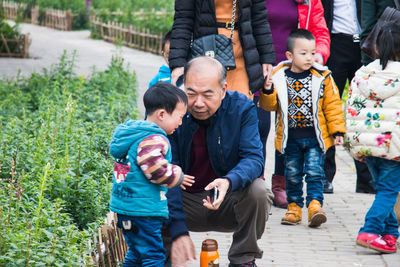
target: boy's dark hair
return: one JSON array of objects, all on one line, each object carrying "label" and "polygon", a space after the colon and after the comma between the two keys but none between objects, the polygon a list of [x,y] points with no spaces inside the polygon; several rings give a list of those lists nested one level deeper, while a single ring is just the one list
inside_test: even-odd
[{"label": "boy's dark hair", "polygon": [[382,69],[385,69],[387,65],[389,60],[400,61],[400,21],[387,22],[383,24],[377,36],[376,47],[378,53],[378,57],[380,60],[380,64],[382,65]]},{"label": "boy's dark hair", "polygon": [[162,43],[162,50],[165,51],[165,44],[169,41],[171,40],[171,35],[172,31],[170,30],[163,36]]},{"label": "boy's dark hair", "polygon": [[172,114],[175,109],[178,102],[182,102],[187,106],[187,97],[184,91],[166,82],[158,82],[155,84],[146,91],[143,97],[143,100],[147,115],[152,115],[156,110],[161,109],[165,109],[167,113]]},{"label": "boy's dark hair", "polygon": [[292,52],[293,52],[294,44],[296,39],[301,39],[299,38],[310,40],[315,40],[315,38],[313,34],[309,31],[304,29],[296,29],[292,31],[291,32],[287,39],[287,51]]}]

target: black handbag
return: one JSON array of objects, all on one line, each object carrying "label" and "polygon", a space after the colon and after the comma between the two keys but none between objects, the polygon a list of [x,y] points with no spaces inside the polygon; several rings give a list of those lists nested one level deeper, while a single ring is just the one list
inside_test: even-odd
[{"label": "black handbag", "polygon": [[375,50],[377,37],[380,30],[383,24],[384,24],[391,21],[399,21],[400,24],[400,6],[398,0],[394,0],[396,7],[397,8],[387,7],[386,8],[369,34],[366,38],[361,44],[361,48],[365,54],[369,56],[370,58],[375,59],[378,57]]},{"label": "black handbag", "polygon": [[196,39],[192,41],[191,48],[191,58],[199,56],[206,56],[214,58],[218,60],[227,70],[231,70],[236,68],[235,60],[233,50],[233,34],[235,25],[235,21],[236,5],[237,0],[233,0],[233,9],[232,20],[230,30],[231,30],[231,34],[230,38],[220,34],[213,34],[204,36]]}]

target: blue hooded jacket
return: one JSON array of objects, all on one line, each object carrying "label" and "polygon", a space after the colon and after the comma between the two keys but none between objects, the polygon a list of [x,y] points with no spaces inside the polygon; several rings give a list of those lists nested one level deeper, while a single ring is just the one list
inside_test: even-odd
[{"label": "blue hooded jacket", "polygon": [[[210,119],[210,124],[207,129],[207,146],[211,164],[218,177],[223,177],[229,179],[231,186],[231,191],[235,191],[243,189],[247,186],[255,179],[259,177],[263,171],[264,167],[263,147],[259,137],[257,110],[253,102],[244,95],[237,92],[227,91],[225,97],[216,113]],[[187,173],[190,168],[190,159],[193,137],[199,127],[196,121],[189,112],[182,120],[182,125],[177,129],[173,135],[169,136],[172,149],[173,158],[172,163],[181,166],[184,173]],[[189,232],[185,224],[185,217],[182,200],[182,193],[181,189],[177,187],[169,190],[167,194],[170,215],[169,228],[172,240]]]},{"label": "blue hooded jacket", "polygon": [[[110,202],[110,209],[117,214],[132,216],[142,216],[161,217],[168,218],[168,209],[166,196],[167,188],[157,184],[151,183],[142,172],[137,162],[137,153],[138,145],[147,137],[153,135],[160,135],[166,138],[166,132],[154,123],[146,121],[136,120],[128,120],[117,127],[110,145],[110,153],[116,160],[120,160],[125,164],[130,165],[130,170],[124,181],[117,181],[114,174],[113,185]],[[170,148],[164,158],[169,162],[171,162],[172,155]]]},{"label": "blue hooded jacket", "polygon": [[159,71],[153,79],[151,80],[149,84],[149,88],[155,84],[160,81],[164,81],[165,82],[171,83],[171,72],[170,68],[166,65],[162,65],[159,69]]}]

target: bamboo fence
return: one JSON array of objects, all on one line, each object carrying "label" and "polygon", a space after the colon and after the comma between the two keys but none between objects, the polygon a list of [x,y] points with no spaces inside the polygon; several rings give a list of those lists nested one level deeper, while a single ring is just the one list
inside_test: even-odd
[{"label": "bamboo fence", "polygon": [[5,38],[3,34],[0,34],[0,57],[16,57],[27,58],[29,55],[29,47],[30,43],[28,35],[20,35],[20,37],[16,37],[12,39],[8,38]]},{"label": "bamboo fence", "polygon": [[120,43],[126,46],[137,49],[161,55],[162,53],[162,34],[151,34],[149,29],[139,29],[132,25],[125,27],[122,23],[110,22],[104,23],[94,16],[91,16],[90,20],[92,26],[92,30],[97,34],[104,40],[114,43]]},{"label": "bamboo fence", "polygon": [[106,225],[99,229],[98,230],[98,235],[94,235],[94,244],[89,243],[89,247],[94,249],[91,254],[92,262],[95,266],[100,267],[115,267],[119,266],[124,260],[128,247],[124,239],[121,229],[116,226],[117,221],[117,217],[115,213],[110,212],[107,216],[106,221]]},{"label": "bamboo fence", "polygon": [[26,4],[13,2],[3,1],[2,0],[2,5],[4,12],[4,14],[5,18],[13,20],[15,20],[18,18],[18,14],[23,11],[26,7]]},{"label": "bamboo fence", "polygon": [[65,11],[52,9],[46,9],[45,14],[45,19],[44,26],[60,30],[67,31],[71,31],[72,29],[72,15],[70,10]]},{"label": "bamboo fence", "polygon": [[[132,13],[130,14],[140,20],[141,19],[145,18],[145,17],[150,15],[163,16],[169,15],[173,14],[173,12],[169,12],[164,9],[160,10],[155,10],[153,7],[152,9],[148,11],[144,11],[143,9],[139,9],[139,11],[130,12]],[[96,15],[95,16],[101,12],[114,16],[123,16],[127,13],[125,13],[119,9],[116,11],[111,11],[113,12],[102,10],[95,10],[92,14]]]},{"label": "bamboo fence", "polygon": [[[44,26],[60,30],[68,31],[72,31],[72,25],[73,15],[70,10],[65,11],[46,8],[45,11],[45,15]],[[20,4],[13,2],[3,1],[2,4],[4,11],[5,18],[13,20],[17,19],[19,14],[26,8],[26,4]],[[33,24],[39,24],[39,8],[36,6],[31,9],[31,18],[30,22]]]}]

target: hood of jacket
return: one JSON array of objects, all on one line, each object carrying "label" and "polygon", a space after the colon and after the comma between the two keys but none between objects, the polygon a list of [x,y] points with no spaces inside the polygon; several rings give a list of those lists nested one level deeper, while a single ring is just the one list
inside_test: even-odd
[{"label": "hood of jacket", "polygon": [[159,69],[160,81],[165,81],[169,79],[171,75],[171,71],[169,67],[166,65],[162,65]]},{"label": "hood of jacket", "polygon": [[383,71],[379,58],[366,66],[361,67],[355,74],[355,81],[359,90],[361,94],[367,98],[373,98],[377,100],[384,100],[393,96],[400,93],[400,62],[389,61],[385,69]]},{"label": "hood of jacket", "polygon": [[130,119],[121,124],[116,128],[112,141],[110,145],[110,152],[113,157],[118,158],[123,158],[127,155],[130,148],[133,143],[139,139],[152,133],[160,135],[166,136],[166,132],[159,127],[159,126],[152,122],[141,120],[134,120]]}]

